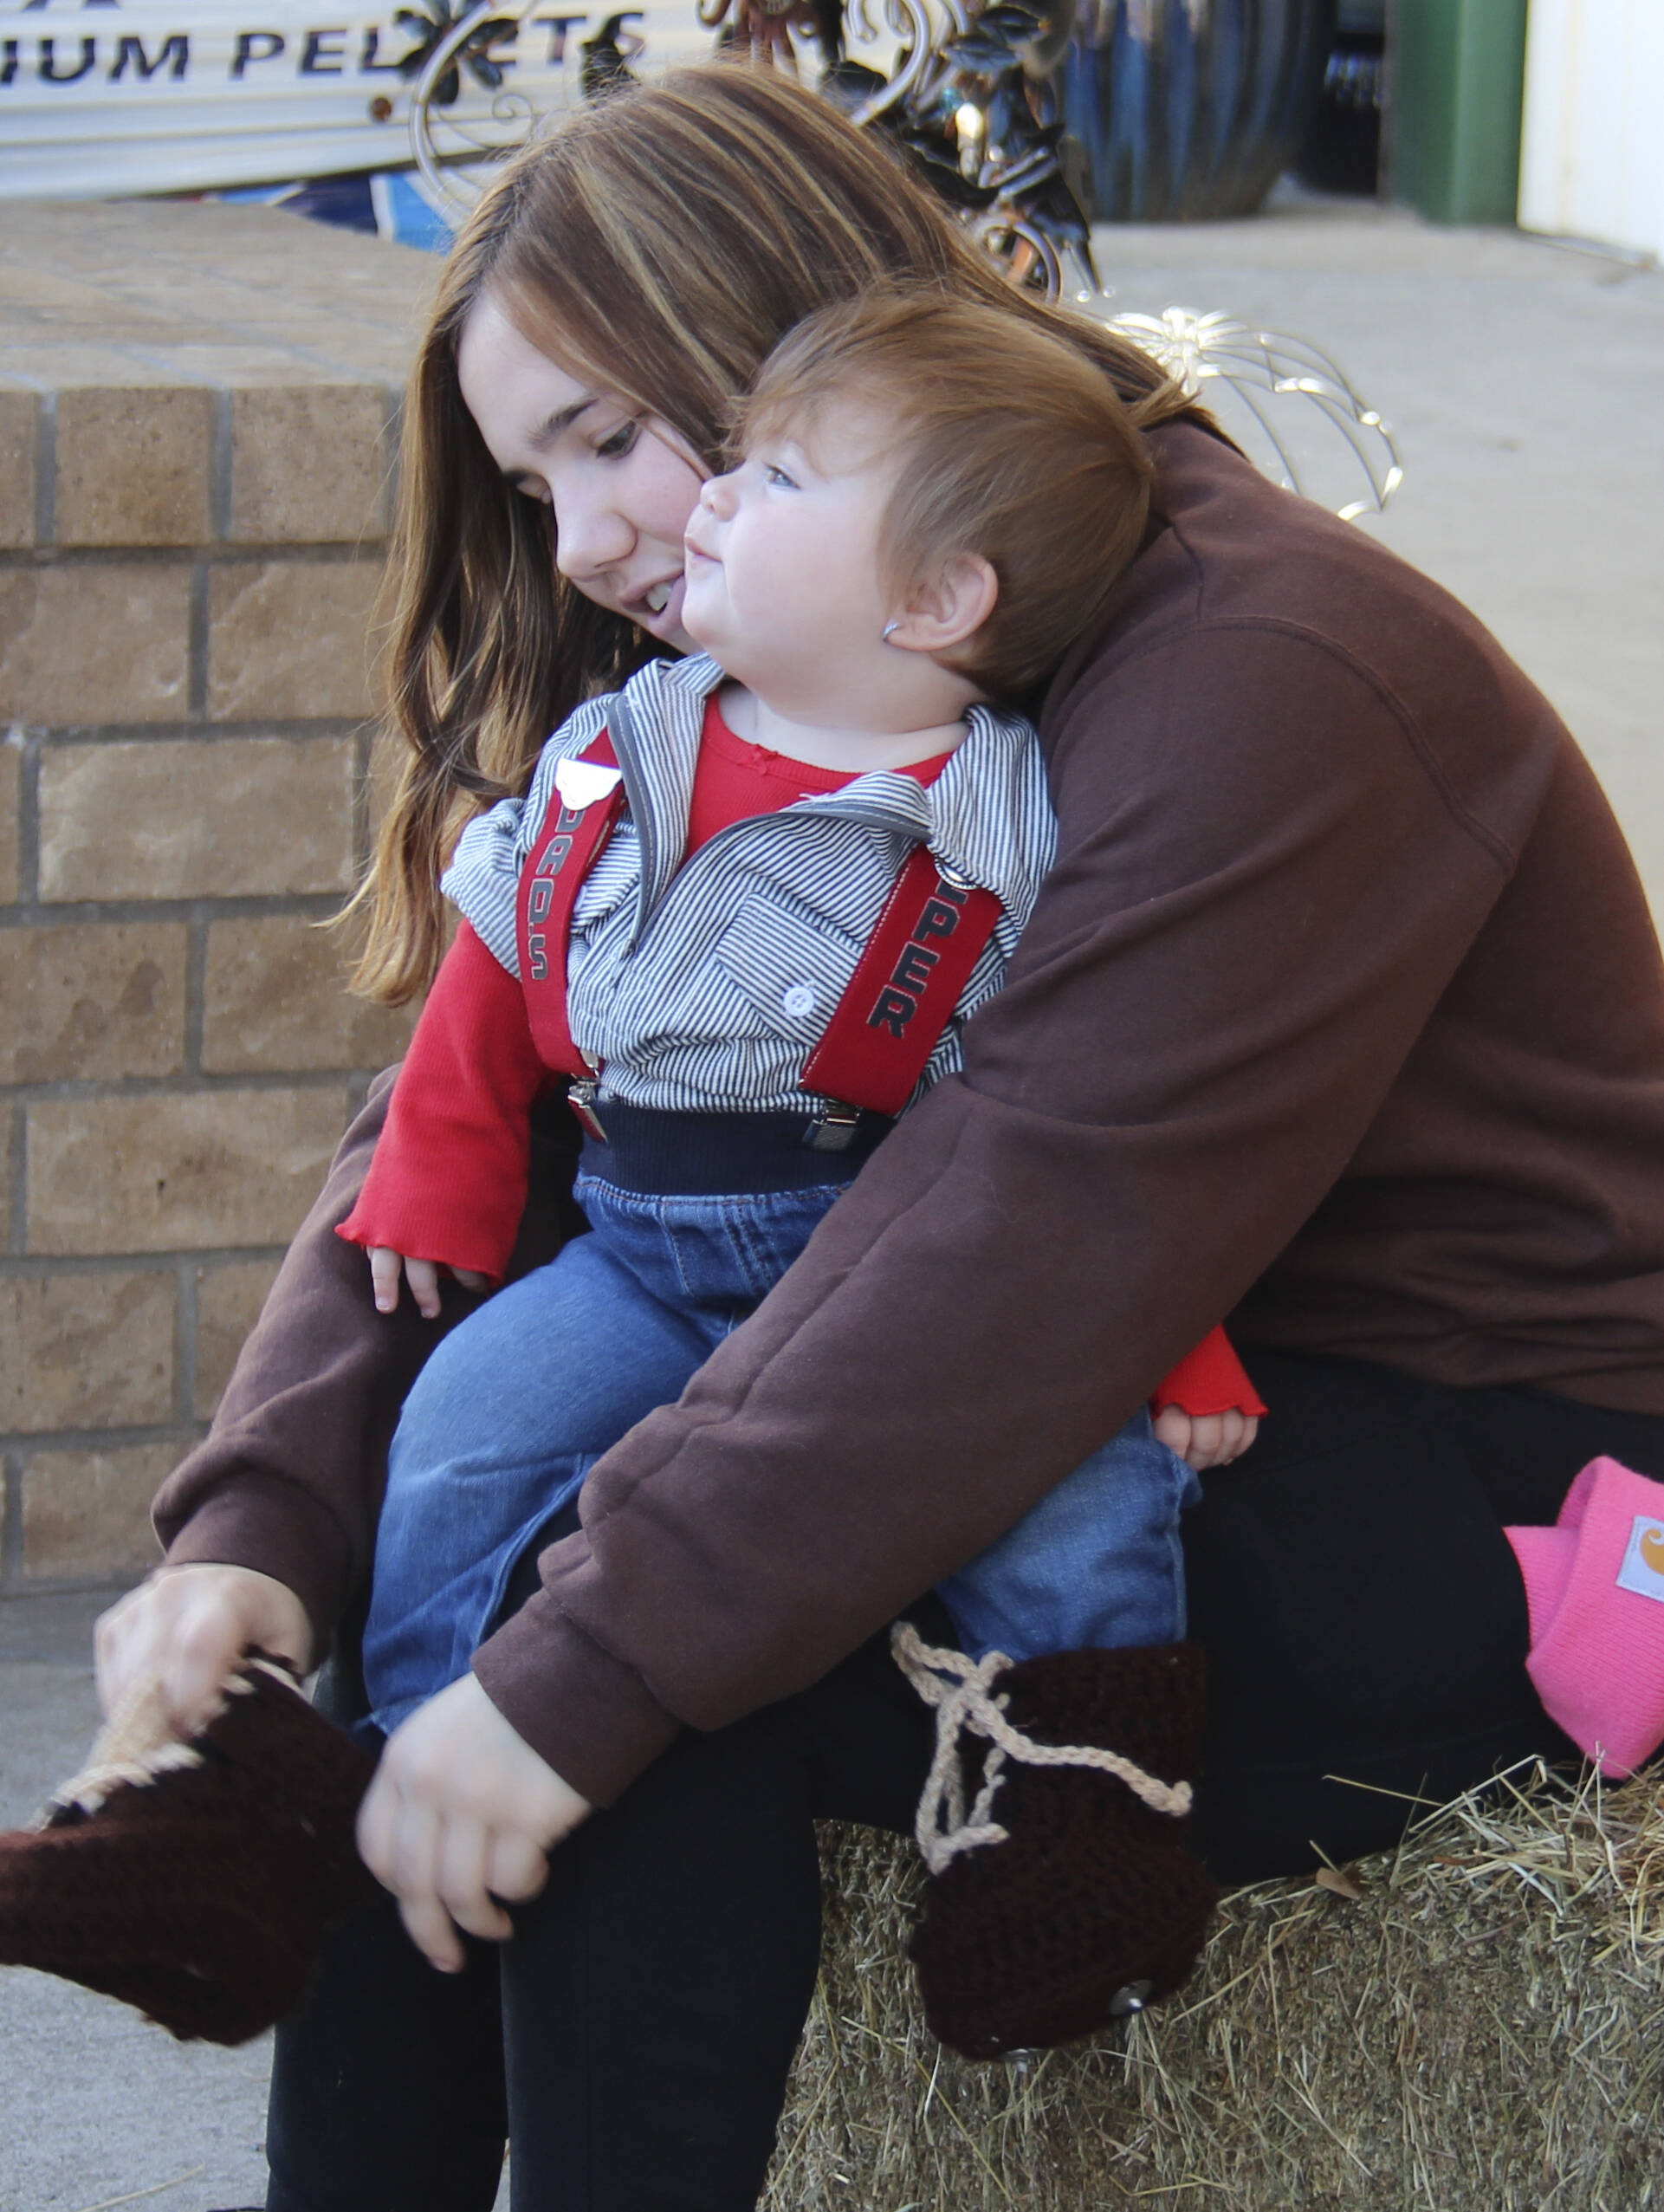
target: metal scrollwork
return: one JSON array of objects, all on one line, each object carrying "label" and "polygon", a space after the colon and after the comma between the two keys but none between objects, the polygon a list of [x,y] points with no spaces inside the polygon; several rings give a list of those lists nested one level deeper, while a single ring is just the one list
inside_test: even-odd
[{"label": "metal scrollwork", "polygon": [[[743,43],[757,62],[801,71],[797,40],[812,39],[819,51],[819,88],[861,127],[879,127],[898,139],[933,186],[955,207],[1018,281],[1055,293],[1069,255],[1094,289],[1085,211],[1062,165],[1063,123],[1049,68],[1073,23],[1074,0],[883,0],[876,19],[869,1],[806,0],[693,0],[700,22],[718,31],[720,44]],[[427,14],[400,23],[422,39],[407,60],[416,74],[411,125],[413,157],[434,197],[459,219],[482,194],[494,163],[531,135],[551,111],[507,90],[492,48],[508,42],[531,14],[529,0],[490,1],[454,16],[444,0],[426,0]],[[579,97],[595,99],[629,79],[644,45],[627,13],[612,16],[583,48]],[[457,100],[463,74],[495,95],[487,110]],[[874,68],[851,49],[890,44],[894,54],[889,70]]]},{"label": "metal scrollwork", "polygon": [[[1346,520],[1383,510],[1403,479],[1401,460],[1389,425],[1357,393],[1332,360],[1307,341],[1246,326],[1218,311],[1203,314],[1174,305],[1156,316],[1125,312],[1108,318],[1109,326],[1150,354],[1194,397],[1204,399],[1264,470],[1289,488],[1321,498]],[[1313,429],[1320,430],[1320,452],[1311,453]]]},{"label": "metal scrollwork", "polygon": [[[444,0],[427,0],[431,35],[411,61],[418,65],[412,94],[411,124],[411,148],[418,168],[437,204],[458,223],[483,194],[494,165],[531,137],[547,113],[524,92],[505,90],[502,68],[490,51],[518,30],[526,6],[479,5],[453,16]],[[476,85],[495,95],[484,112],[459,101],[464,68]],[[412,16],[407,29],[424,21]]]},{"label": "metal scrollwork", "polygon": [[431,98],[441,107],[451,106],[459,96],[463,69],[481,87],[494,93],[503,86],[503,72],[489,49],[513,23],[478,6],[453,10],[447,0],[424,0],[420,9],[400,7],[394,11],[397,28],[418,42],[399,61],[400,74],[408,80],[422,77],[438,47],[445,46],[445,59],[434,81]]},{"label": "metal scrollwork", "polygon": [[[1066,133],[1058,89],[1059,63],[1075,31],[1077,0],[881,0],[876,20],[871,0],[690,0],[698,22],[760,64],[804,73],[797,41],[812,40],[819,55],[819,89],[858,126],[883,131],[1014,283],[1078,307],[1143,347],[1210,407],[1267,474],[1351,518],[1383,509],[1403,477],[1390,430],[1323,352],[1299,338],[1250,328],[1225,315],[1170,307],[1156,315],[1112,311],[1093,263],[1084,152]],[[454,14],[447,0],[423,0],[425,15],[400,10],[400,27],[424,36],[406,63],[417,74],[411,121],[414,157],[432,194],[458,221],[482,194],[495,165],[535,133],[563,105],[508,91],[495,53],[533,18],[530,0],[492,0]],[[650,42],[637,29],[643,10],[612,14],[582,46],[572,104],[603,98],[632,80]],[[888,69],[858,58],[856,49],[889,49]],[[459,98],[470,86],[491,100]]]}]

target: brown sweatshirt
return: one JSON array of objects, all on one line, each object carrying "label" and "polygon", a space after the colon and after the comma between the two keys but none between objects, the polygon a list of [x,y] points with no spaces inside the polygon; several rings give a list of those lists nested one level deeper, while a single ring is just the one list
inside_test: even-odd
[{"label": "brown sweatshirt", "polygon": [[[1060,854],[999,997],[968,1026],[965,1064],[898,1125],[769,1298],[669,1406],[635,1428],[590,1474],[580,1533],[544,1554],[542,1591],[477,1654],[476,1674],[519,1732],[587,1798],[609,1802],[683,1724],[712,1729],[801,1687],[1009,1526],[1109,1433],[1224,1310],[1250,1362],[1256,1344],[1369,1359],[1457,1386],[1526,1384],[1611,1406],[1664,1412],[1664,969],[1634,866],[1593,776],[1551,710],[1467,611],[1356,530],[1274,489],[1203,431],[1175,425],[1155,437],[1162,476],[1156,526],[1097,631],[1078,642],[1051,687],[1040,721],[1060,821]],[[235,1560],[278,1574],[325,1625],[366,1573],[389,1424],[431,1332],[372,1314],[363,1261],[332,1235],[360,1183],[379,1117],[357,1125],[245,1352],[211,1435],[165,1487],[157,1514],[172,1559]]]}]

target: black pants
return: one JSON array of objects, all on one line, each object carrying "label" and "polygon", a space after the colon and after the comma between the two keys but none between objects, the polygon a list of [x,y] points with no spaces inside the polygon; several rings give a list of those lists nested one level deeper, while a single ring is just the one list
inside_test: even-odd
[{"label": "black pants", "polygon": [[[515,2212],[746,2212],[755,2202],[817,1963],[819,1903],[813,1820],[832,1815],[906,1830],[929,1756],[931,1725],[876,1639],[810,1690],[715,1735],[686,1735],[612,1807],[559,1848],[545,1894],[519,1913],[509,1945],[473,1945],[465,1975],[441,1977],[405,1942],[392,1904],[340,1931],[307,2009],[279,2032],[269,2132],[272,2212],[488,2212],[511,2130]],[[1415,1812],[1528,1755],[1576,1755],[1538,1706],[1525,1675],[1526,1605],[1503,1524],[1551,1521],[1573,1475],[1599,1452],[1664,1478],[1664,1418],[1627,1416],[1527,1391],[1452,1392],[1356,1364],[1259,1354],[1250,1364],[1272,1412],[1251,1454],[1204,1481],[1204,1502],[1186,1521],[1192,1631],[1211,1654],[1213,1724],[1195,1824],[1200,1846],[1224,1882],[1251,1880],[1390,1845]]]}]

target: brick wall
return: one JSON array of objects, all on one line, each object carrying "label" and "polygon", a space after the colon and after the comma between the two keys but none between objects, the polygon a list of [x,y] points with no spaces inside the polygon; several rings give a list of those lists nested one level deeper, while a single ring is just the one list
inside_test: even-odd
[{"label": "brick wall", "polygon": [[0,1443],[4,1471],[0,1590],[129,1577],[155,1556],[146,1512],[154,1487],[210,1415],[237,1349],[368,1074],[398,1053],[408,1023],[345,996],[340,940],[315,925],[336,911],[366,857],[370,620],[385,537],[396,380],[302,354],[178,364],[159,354],[80,361],[59,342],[57,360],[0,360]]}]

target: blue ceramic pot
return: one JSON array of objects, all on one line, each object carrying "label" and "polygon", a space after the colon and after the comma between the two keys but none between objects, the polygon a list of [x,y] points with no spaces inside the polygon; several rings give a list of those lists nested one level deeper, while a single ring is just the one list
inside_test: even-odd
[{"label": "blue ceramic pot", "polygon": [[1097,218],[1132,222],[1215,219],[1251,212],[1298,152],[1318,109],[1327,57],[1336,40],[1336,0],[1084,0],[1064,66],[1067,127],[1084,146],[1091,172]]}]

